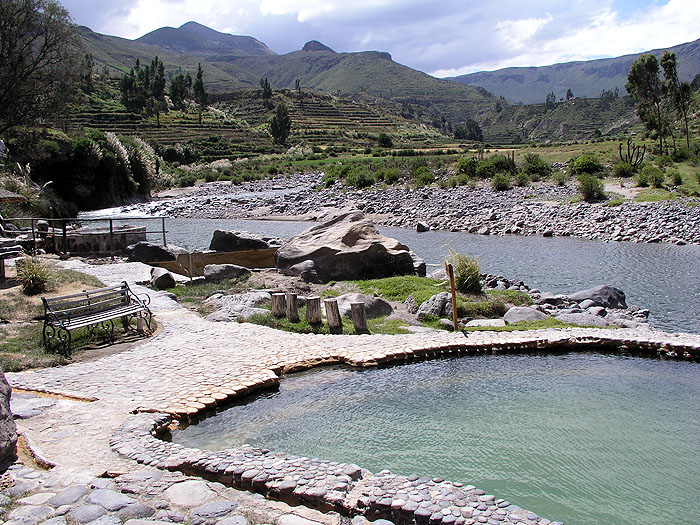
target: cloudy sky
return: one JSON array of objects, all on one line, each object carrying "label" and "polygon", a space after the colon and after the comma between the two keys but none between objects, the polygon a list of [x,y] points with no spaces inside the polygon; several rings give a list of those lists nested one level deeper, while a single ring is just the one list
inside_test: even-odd
[{"label": "cloudy sky", "polygon": [[253,36],[281,54],[300,49],[308,40],[318,40],[340,52],[372,50],[389,51],[395,61],[437,76],[448,76],[512,66],[536,66],[568,61],[616,56],[672,46],[700,38],[700,0],[518,0],[283,0],[58,0],[67,8],[75,22],[102,33],[134,39],[162,26],[177,26],[193,20],[222,32]]}]

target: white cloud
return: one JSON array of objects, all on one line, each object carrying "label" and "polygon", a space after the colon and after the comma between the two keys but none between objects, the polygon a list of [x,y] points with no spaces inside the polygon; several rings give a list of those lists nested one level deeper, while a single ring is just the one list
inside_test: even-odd
[{"label": "white cloud", "polygon": [[532,18],[516,20],[509,20],[498,22],[495,28],[505,43],[515,49],[519,49],[525,47],[542,27],[549,23],[554,19],[548,12],[546,18]]}]

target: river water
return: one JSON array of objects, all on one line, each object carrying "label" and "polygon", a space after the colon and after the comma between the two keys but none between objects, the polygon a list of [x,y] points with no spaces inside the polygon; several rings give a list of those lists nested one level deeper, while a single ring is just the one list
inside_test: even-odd
[{"label": "river water", "polygon": [[355,463],[374,472],[387,468],[396,474],[437,476],[472,484],[542,516],[571,525],[662,523],[700,523],[700,413],[697,402],[700,397],[700,364],[592,354],[489,356],[452,358],[380,369],[356,370],[344,368],[318,369],[285,377],[278,392],[265,394],[173,434],[173,440],[186,446],[219,450],[245,443],[299,455]]},{"label": "river water", "polygon": [[[651,310],[650,321],[653,327],[669,331],[700,332],[700,246],[692,245],[649,244],[593,241],[560,237],[547,238],[532,236],[482,236],[459,232],[432,231],[421,233],[406,229],[379,227],[381,232],[402,242],[430,264],[440,268],[450,249],[477,257],[483,272],[500,274],[510,279],[521,280],[530,286],[554,293],[570,293],[602,284],[617,286],[626,293],[628,305],[647,308]],[[241,229],[273,237],[288,238],[309,227],[311,223],[296,221],[221,220],[208,219],[167,219],[167,242],[191,249],[207,249],[214,229]],[[131,224],[144,223],[151,229],[160,229],[160,220],[133,219],[125,221]],[[159,235],[152,235],[154,241],[160,240]]]}]

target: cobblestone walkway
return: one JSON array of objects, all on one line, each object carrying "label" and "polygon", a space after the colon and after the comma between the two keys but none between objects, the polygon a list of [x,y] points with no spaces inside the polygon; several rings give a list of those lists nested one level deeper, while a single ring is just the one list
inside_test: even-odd
[{"label": "cobblestone walkway", "polygon": [[[149,279],[149,267],[138,263],[92,266],[71,262],[70,267],[96,276],[108,284],[123,280],[129,281],[139,293],[146,292],[152,296],[152,309],[163,330],[134,349],[93,361],[73,364],[64,367],[7,374],[8,380],[16,391],[38,392],[60,396],[31,416],[18,421],[18,427],[25,434],[36,453],[56,465],[54,471],[77,476],[99,476],[105,473],[132,474],[142,469],[133,459],[140,460],[137,453],[129,459],[111,449],[110,440],[114,434],[127,428],[138,434],[132,423],[135,412],[162,413],[178,419],[197,418],[199,414],[253,390],[277,384],[281,373],[306,368],[320,364],[341,362],[356,366],[366,366],[463,353],[534,350],[555,346],[585,347],[592,345],[623,347],[635,352],[697,359],[700,349],[700,336],[649,331],[590,329],[544,330],[514,333],[476,332],[466,337],[460,333],[342,336],[292,334],[250,324],[212,323],[181,307],[166,294],[154,292],[136,285]],[[427,513],[427,518],[445,523],[479,523],[478,515],[500,523],[550,523],[536,516],[521,515],[481,493],[476,502],[486,510],[460,514],[456,510],[453,518],[432,511]],[[386,497],[373,500],[369,491],[363,504],[378,509],[387,504]],[[179,466],[163,455],[155,459],[167,468]],[[348,495],[355,489],[362,493],[351,481],[345,489]],[[414,485],[393,477],[390,484]],[[416,504],[415,519],[426,514]],[[119,448],[130,448],[124,443],[128,436],[120,439]]]}]

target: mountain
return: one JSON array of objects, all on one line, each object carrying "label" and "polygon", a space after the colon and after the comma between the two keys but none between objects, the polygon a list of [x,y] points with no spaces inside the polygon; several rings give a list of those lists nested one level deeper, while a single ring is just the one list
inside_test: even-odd
[{"label": "mountain", "polygon": [[136,42],[162,47],[183,55],[202,57],[210,57],[234,55],[252,55],[259,56],[276,54],[264,44],[251,36],[241,36],[222,33],[195,22],[190,21],[177,28],[165,27],[155,30],[137,39]]},{"label": "mountain", "polygon": [[[631,64],[640,54],[633,54],[614,58],[564,63],[538,67],[515,67],[486,72],[480,72],[454,77],[451,80],[467,85],[479,86],[494,94],[505,97],[508,101],[528,104],[544,102],[547,94],[553,91],[558,98],[564,98],[569,88],[576,97],[597,97],[605,90],[614,91],[617,87],[622,95],[626,92],[624,87]],[[679,79],[689,81],[700,72],[700,39],[665,49],[677,55]],[[660,58],[664,49],[648,51]]]}]

